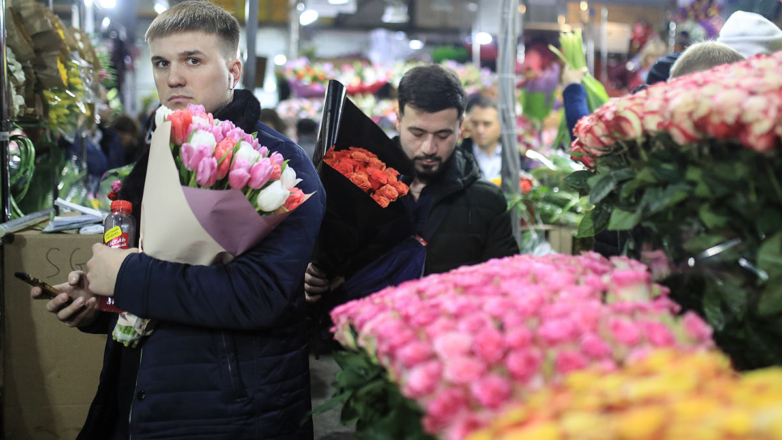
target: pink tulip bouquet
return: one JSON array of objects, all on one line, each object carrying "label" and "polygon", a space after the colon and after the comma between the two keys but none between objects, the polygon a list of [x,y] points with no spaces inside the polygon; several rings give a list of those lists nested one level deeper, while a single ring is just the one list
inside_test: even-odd
[{"label": "pink tulip bouquet", "polygon": [[[415,424],[428,435],[457,440],[486,424],[510,404],[523,402],[529,394],[548,385],[559,383],[568,373],[594,367],[609,373],[621,369],[627,360],[644,357],[651,350],[660,347],[686,351],[701,351],[712,347],[711,328],[693,312],[677,318],[678,307],[667,297],[667,289],[652,282],[646,266],[624,257],[607,260],[592,252],[577,256],[555,255],[540,257],[524,255],[495,260],[414,281],[338,307],[332,313],[336,340],[349,350],[337,358],[345,369],[339,382],[350,398],[344,398],[346,411],[359,420],[359,431],[400,425],[411,422],[391,419],[419,417]],[[369,403],[385,399],[396,399],[401,405]],[[395,432],[410,438],[418,434],[407,432]],[[364,408],[368,405],[378,409],[373,414]]]},{"label": "pink tulip bouquet", "polygon": [[637,94],[611,101],[577,123],[571,153],[593,170],[573,173],[565,182],[587,194],[594,209],[586,213],[578,231],[583,238],[605,231],[628,231],[641,229],[646,232],[629,235],[644,238],[627,249],[661,251],[671,266],[662,270],[671,276],[663,282],[672,289],[672,298],[706,316],[717,332],[715,339],[741,370],[782,364],[782,348],[776,343],[782,335],[782,299],[779,294],[782,283],[782,181],[782,51],[769,56],[757,56],[739,63],[723,65],[652,86]]},{"label": "pink tulip bouquet", "polygon": [[[281,154],[259,144],[255,134],[248,134],[229,121],[218,121],[201,106],[189,105],[186,110],[173,111],[162,106],[155,115],[156,129],[152,136],[140,221],[141,251],[160,260],[197,265],[209,265],[220,262],[227,263],[258,243],[310,196],[295,186],[300,182],[295,171]],[[137,346],[142,337],[151,333],[155,322],[122,312],[113,334],[115,339],[127,345]]]}]

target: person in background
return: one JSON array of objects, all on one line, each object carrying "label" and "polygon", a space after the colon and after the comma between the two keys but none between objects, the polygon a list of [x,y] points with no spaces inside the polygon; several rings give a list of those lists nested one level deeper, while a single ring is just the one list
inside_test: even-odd
[{"label": "person in background", "polygon": [[287,125],[275,110],[267,108],[262,108],[260,116],[260,122],[264,123],[279,133],[285,135],[288,128]]},{"label": "person in background", "polygon": [[297,121],[296,125],[297,137],[297,142],[305,151],[310,158],[312,158],[315,150],[317,137],[318,124],[312,119],[305,118]]},{"label": "person in background", "polygon": [[670,72],[671,79],[692,73],[707,70],[719,65],[732,63],[745,60],[745,57],[734,49],[722,43],[711,41],[708,41],[694,44],[685,50],[673,65]]},{"label": "person in background", "polygon": [[726,21],[722,28],[716,41],[731,47],[747,58],[760,54],[770,54],[782,49],[782,31],[777,25],[760,15],[753,12],[735,11]]},{"label": "person in background", "polygon": [[132,117],[123,114],[115,118],[111,123],[111,127],[120,139],[124,155],[124,165],[135,163],[142,153],[142,149],[139,143],[140,139],[140,128],[137,121]]},{"label": "person in background", "polygon": [[462,143],[461,148],[473,156],[478,163],[483,179],[491,181],[499,178],[501,174],[502,161],[501,128],[497,103],[494,99],[478,94],[469,99],[466,108],[466,118],[470,127],[470,138],[465,139]]},{"label": "person in background", "polygon": [[[456,146],[465,110],[465,91],[457,75],[451,70],[438,65],[427,65],[414,68],[405,74],[398,87],[399,107],[397,117],[398,142],[400,147],[413,162],[416,175],[401,177],[410,188],[410,194],[402,199],[410,214],[414,231],[427,242],[424,275],[446,272],[460,266],[478,264],[488,260],[517,254],[519,249],[512,232],[511,218],[504,195],[496,185],[483,180],[477,163],[472,156]],[[331,282],[321,270],[311,263],[304,278],[308,301],[315,302],[330,289]]]},{"label": "person in background", "polygon": [[[281,153],[302,180],[297,186],[312,197],[293,212],[263,240],[228,263],[192,265],[160,260],[133,249],[113,249],[98,243],[92,248],[93,256],[86,264],[88,272],[70,272],[68,282],[54,287],[62,293],[47,302],[46,308],[65,324],[89,333],[108,334],[99,386],[78,440],[177,439],[269,439],[312,440],[311,403],[303,278],[325,210],[325,193],[313,164],[296,144],[260,122],[260,104],[250,90],[234,90],[242,75],[242,63],[237,57],[240,34],[239,22],[225,10],[208,1],[196,0],[179,3],[155,17],[145,36],[149,45],[155,83],[163,105],[176,111],[191,105],[201,105],[218,120],[229,121],[248,133],[257,132],[257,140],[271,151]],[[99,311],[96,296],[113,296],[117,307],[138,316],[158,320],[155,331],[133,348],[114,341],[111,336],[119,314]],[[138,221],[143,199],[149,153],[142,156],[124,182],[118,198],[132,202],[134,216]],[[48,299],[38,287],[30,292],[34,299]]]}]

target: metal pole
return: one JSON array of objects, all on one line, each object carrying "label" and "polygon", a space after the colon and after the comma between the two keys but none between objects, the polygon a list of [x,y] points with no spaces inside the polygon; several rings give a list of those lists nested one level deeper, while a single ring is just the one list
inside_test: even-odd
[{"label": "metal pole", "polygon": [[0,198],[2,202],[2,212],[0,212],[2,223],[11,219],[10,189],[9,170],[9,139],[10,125],[9,94],[7,90],[8,80],[7,72],[6,47],[6,39],[5,35],[6,27],[6,0],[0,0],[0,59],[2,64],[0,67],[2,75],[0,82],[0,190]]},{"label": "metal pole", "polygon": [[[501,9],[502,16],[500,29],[498,74],[499,80],[499,94],[498,105],[502,130],[502,167],[501,171],[503,192],[512,199],[518,198],[520,191],[520,161],[516,131],[515,98],[515,70],[516,54],[519,36],[518,23],[519,19],[518,0],[502,0]],[[514,237],[519,245],[521,245],[520,222],[517,209],[510,212]]]},{"label": "metal pole", "polygon": [[257,37],[259,9],[258,0],[247,0],[246,5],[246,27],[247,49],[247,59],[244,71],[245,71],[244,85],[247,90],[254,91],[256,87],[256,41]]},{"label": "metal pole", "polygon": [[92,35],[95,31],[94,6],[92,1],[87,2],[83,2],[84,6],[84,29],[86,33]]},{"label": "metal pole", "polygon": [[299,12],[297,8],[298,0],[289,0],[289,39],[288,60],[294,60],[298,58],[299,34]]},{"label": "metal pole", "polygon": [[479,23],[479,17],[477,9],[474,17],[471,35],[472,41],[471,45],[472,53],[472,62],[476,67],[480,68],[480,59],[481,49],[480,45],[477,40],[478,40],[477,35],[479,31],[478,27]]},{"label": "metal pole", "polygon": [[608,84],[608,47],[607,38],[608,8],[604,2],[601,6],[601,79],[604,84]]}]

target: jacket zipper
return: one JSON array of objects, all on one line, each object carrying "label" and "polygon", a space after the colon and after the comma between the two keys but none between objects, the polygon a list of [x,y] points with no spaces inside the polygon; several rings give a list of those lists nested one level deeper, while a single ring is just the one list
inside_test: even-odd
[{"label": "jacket zipper", "polygon": [[135,400],[136,396],[138,381],[138,377],[140,370],[141,363],[143,358],[143,346],[140,350],[139,364],[139,368],[137,372],[136,381],[135,379],[134,389],[133,393],[131,397],[131,403],[129,412],[128,423],[128,439],[130,440],[132,437],[131,423],[132,421],[133,401]]}]

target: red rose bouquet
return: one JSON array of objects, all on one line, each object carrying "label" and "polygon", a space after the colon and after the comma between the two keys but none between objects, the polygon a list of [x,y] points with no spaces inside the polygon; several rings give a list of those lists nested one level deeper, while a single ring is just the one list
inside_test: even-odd
[{"label": "red rose bouquet", "polygon": [[337,151],[332,147],[326,154],[324,158],[325,163],[339,172],[357,186],[369,194],[381,207],[385,208],[400,197],[407,195],[410,187],[398,180],[399,172],[392,168],[388,167],[372,153],[365,149],[352,147],[347,150]]}]

